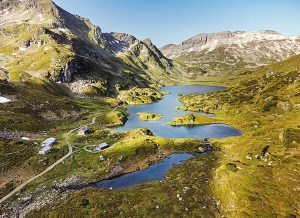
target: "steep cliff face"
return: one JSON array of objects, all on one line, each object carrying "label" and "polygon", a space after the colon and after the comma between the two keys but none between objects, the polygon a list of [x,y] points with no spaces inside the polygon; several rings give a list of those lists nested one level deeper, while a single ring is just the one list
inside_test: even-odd
[{"label": "steep cliff face", "polygon": [[243,68],[250,69],[257,66],[264,65],[277,61],[283,60],[289,57],[300,53],[300,37],[296,36],[286,36],[273,31],[269,31],[246,32],[241,31],[233,32],[226,31],[226,32],[200,34],[177,45],[168,45],[161,48],[162,52],[169,58],[173,58],[184,63],[187,67],[196,67],[216,72],[231,68]]},{"label": "steep cliff face", "polygon": [[[58,82],[66,83],[72,90],[74,86],[77,88],[72,91],[81,92],[80,86],[83,84],[82,90],[88,88],[94,88],[96,83],[99,82],[106,85],[108,92],[115,92],[117,88],[128,88],[131,86],[148,86],[152,83],[165,83],[169,82],[173,79],[170,75],[178,73],[170,60],[164,57],[161,53],[152,43],[148,44],[138,40],[132,35],[120,33],[102,33],[101,28],[94,25],[87,19],[72,14],[55,5],[51,0],[25,0],[21,1],[17,0],[1,0],[0,13],[0,66],[3,72],[8,72],[5,80],[12,82],[20,82],[33,81],[37,79],[46,79]],[[163,81],[159,79],[167,75]],[[5,77],[1,73],[2,80]]]}]

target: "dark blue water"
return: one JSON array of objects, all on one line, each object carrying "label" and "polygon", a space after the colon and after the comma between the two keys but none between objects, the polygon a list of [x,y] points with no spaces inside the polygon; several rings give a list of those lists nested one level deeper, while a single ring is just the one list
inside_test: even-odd
[{"label": "dark blue water", "polygon": [[201,153],[195,153],[191,154],[187,153],[177,153],[173,154],[166,158],[161,162],[155,164],[146,169],[126,174],[110,179],[92,183],[84,185],[77,185],[69,186],[68,189],[78,190],[83,189],[89,187],[98,187],[106,189],[122,189],[137,186],[144,183],[152,181],[163,180],[165,177],[166,172],[174,166],[179,164],[186,160],[196,156],[210,152],[212,148],[208,148],[207,152]]},{"label": "dark blue water", "polygon": [[[164,123],[172,121],[174,117],[179,116],[183,116],[187,114],[194,113],[201,114],[207,116],[214,116],[214,114],[209,114],[198,112],[193,112],[177,110],[177,106],[183,105],[179,100],[178,94],[181,93],[184,95],[196,93],[202,94],[212,92],[219,91],[223,91],[226,89],[224,87],[214,86],[204,86],[195,85],[191,86],[171,86],[163,87],[160,91],[168,91],[172,94],[165,95],[163,100],[152,104],[139,105],[129,106],[127,111],[130,115],[125,125],[114,129],[119,132],[123,132],[131,130],[138,128],[145,128],[149,129],[157,136],[167,138],[223,138],[231,136],[238,136],[242,134],[242,132],[228,125],[222,124],[216,124],[202,125],[190,127],[185,126],[177,127],[171,126]],[[163,115],[162,119],[158,121],[145,121],[141,120],[137,114],[137,112],[148,112],[155,113]]]},{"label": "dark blue water", "polygon": [[[167,95],[160,102],[144,105],[130,106],[128,109],[129,116],[128,120],[124,126],[114,129],[118,131],[122,132],[138,128],[148,128],[157,136],[168,138],[222,138],[232,136],[239,136],[243,132],[228,125],[220,124],[213,124],[190,127],[174,127],[164,124],[171,121],[177,116],[182,116],[192,112],[176,110],[176,107],[182,105],[182,104],[179,100],[178,92],[184,95],[195,93],[199,93],[201,94],[218,91],[224,91],[225,87],[209,86],[169,86],[161,88],[161,91],[168,91],[172,93]],[[206,152],[197,154],[181,153],[173,154],[166,158],[161,162],[155,164],[146,169],[122,175],[114,178],[88,184],[74,185],[66,188],[76,190],[88,187],[100,187],[106,189],[121,189],[136,186],[151,181],[160,180],[164,179],[167,171],[174,166],[179,164],[191,158],[211,151],[211,147]],[[142,121],[136,113],[139,112],[148,112],[162,114],[163,118],[158,121]],[[199,113],[208,116],[215,116],[212,114]]]}]

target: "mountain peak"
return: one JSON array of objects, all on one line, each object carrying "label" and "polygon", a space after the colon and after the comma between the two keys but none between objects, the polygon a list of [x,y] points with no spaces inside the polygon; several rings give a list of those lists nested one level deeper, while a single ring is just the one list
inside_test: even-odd
[{"label": "mountain peak", "polygon": [[50,0],[1,0],[0,11],[0,25],[4,26],[9,25],[13,23],[27,23],[32,24],[45,23],[49,23],[53,22],[58,15],[58,7]]},{"label": "mountain peak", "polygon": [[[115,92],[119,82],[124,87],[132,85],[147,86],[150,82],[159,81],[166,75],[170,77],[176,70],[171,61],[164,56],[149,39],[143,42],[131,35],[126,33],[103,33],[100,27],[93,24],[89,19],[74,15],[66,11],[58,6],[50,0],[0,0],[0,22],[1,28],[0,33],[0,47],[6,47],[0,53],[0,72],[4,79],[10,82],[17,81],[29,81],[34,78],[48,79],[52,81],[66,83],[74,93],[84,93],[85,88],[89,87],[103,93],[95,87],[100,83],[107,87],[110,92]],[[17,70],[14,63],[20,63]],[[6,73],[1,73],[4,69]]]},{"label": "mountain peak", "polygon": [[184,62],[186,66],[195,67],[193,63],[198,62],[201,69],[209,65],[215,67],[211,70],[214,71],[225,70],[220,67],[228,66],[228,70],[232,70],[235,64],[241,68],[246,69],[268,64],[274,61],[280,61],[294,55],[300,54],[300,37],[294,36],[287,36],[272,30],[251,31],[253,32],[239,31],[226,31],[214,33],[202,33],[184,41],[177,45],[167,45],[160,49],[166,57],[174,59],[174,58]]},{"label": "mountain peak", "polygon": [[[273,43],[276,41],[282,44],[283,40],[284,41],[289,44],[300,38],[296,36],[286,36],[272,30],[263,30],[259,31],[248,32],[244,31],[234,31],[236,32],[226,31],[214,33],[202,33],[195,36],[175,46],[173,45],[168,45],[162,48],[163,53],[167,56],[173,58],[178,56],[183,53],[194,52],[199,52],[207,50],[210,51],[214,50],[220,47],[226,47],[231,46],[241,48],[241,49],[250,43],[255,43],[259,46],[263,43]],[[286,49],[290,48],[296,53],[298,53],[298,47],[292,49],[293,45],[286,45]],[[278,47],[274,46],[272,46],[274,49]]]},{"label": "mountain peak", "polygon": [[150,38],[147,38],[143,40],[144,43],[150,46],[153,46],[153,44]]}]

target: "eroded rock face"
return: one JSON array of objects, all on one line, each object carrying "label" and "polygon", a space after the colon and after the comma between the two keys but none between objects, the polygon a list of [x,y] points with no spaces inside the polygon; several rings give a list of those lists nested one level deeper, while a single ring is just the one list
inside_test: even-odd
[{"label": "eroded rock face", "polygon": [[77,67],[76,60],[73,60],[69,62],[60,70],[59,75],[60,73],[60,80],[61,82],[70,83],[72,80],[72,75],[76,74],[77,70]]},{"label": "eroded rock face", "polygon": [[[199,52],[205,50],[211,51],[221,46],[227,47],[229,49],[230,47],[244,49],[248,52],[252,49],[258,52],[268,54],[273,52],[277,52],[284,56],[284,57],[291,56],[290,53],[296,54],[300,53],[300,37],[296,36],[286,36],[276,32],[272,31],[265,31],[249,32],[239,31],[235,32],[225,31],[226,32],[212,33],[203,33],[184,41],[178,45],[168,45],[160,49],[168,57],[176,57],[185,52]],[[270,52],[265,48],[270,48],[271,50]],[[273,44],[273,50],[271,47]]]},{"label": "eroded rock face", "polygon": [[231,41],[229,40],[235,36],[236,35],[232,32],[227,31],[225,32],[221,32],[213,34],[207,33],[200,34],[188,40],[182,42],[181,44],[181,48],[188,49],[192,48],[195,50],[201,50],[202,48],[202,46],[211,47],[218,41],[225,43],[227,41]]},{"label": "eroded rock face", "polygon": [[9,25],[15,23],[20,23],[24,22],[33,23],[49,23],[51,19],[49,18],[58,17],[58,10],[55,4],[50,0],[21,0],[23,1],[17,0],[0,0],[0,25]]},{"label": "eroded rock face", "polygon": [[103,39],[102,30],[101,31],[100,27],[97,26],[96,29],[93,30],[93,35],[94,35],[96,40],[98,44],[102,44],[103,43]]},{"label": "eroded rock face", "polygon": [[[165,57],[161,52],[152,42],[149,38],[142,40],[137,40],[134,36],[124,33],[120,33],[114,32],[112,33],[104,33],[103,36],[105,45],[105,49],[113,55],[115,56],[122,57],[126,56],[134,61],[143,69],[148,69],[152,67],[158,67],[162,68],[171,69],[173,65],[172,61]],[[139,63],[139,60],[143,60],[143,61]]]},{"label": "eroded rock face", "polygon": [[279,61],[295,55],[300,54],[300,36],[286,36],[273,31],[264,31],[248,32],[240,31],[234,32],[224,31],[226,32],[212,33],[203,33],[184,41],[177,45],[172,44],[162,47],[161,50],[165,56],[176,60],[177,59],[184,62],[188,66],[195,66],[195,62],[204,68],[207,63],[216,63],[231,65],[231,66],[237,63],[246,63],[248,68],[268,64],[274,61]]}]

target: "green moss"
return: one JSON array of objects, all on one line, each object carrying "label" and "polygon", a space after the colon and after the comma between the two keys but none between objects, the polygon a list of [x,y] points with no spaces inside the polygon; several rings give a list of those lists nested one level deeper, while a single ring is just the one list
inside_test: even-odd
[{"label": "green moss", "polygon": [[174,120],[166,124],[173,126],[189,126],[202,125],[216,123],[221,123],[222,121],[218,119],[205,116],[197,114],[188,114],[181,117],[175,117]]},{"label": "green moss", "polygon": [[164,94],[152,88],[133,88],[128,90],[120,92],[120,100],[127,102],[129,104],[147,104],[155,102],[160,100],[163,98]]},{"label": "green moss", "polygon": [[[125,216],[132,216],[133,214],[139,217],[168,217],[172,216],[176,217],[184,215],[191,217],[193,216],[198,217],[211,217],[220,215],[214,199],[210,195],[208,182],[211,178],[210,170],[213,168],[213,160],[214,156],[201,156],[203,157],[194,158],[178,166],[174,167],[168,172],[166,180],[154,182],[141,186],[125,190],[106,190],[90,188],[70,193],[70,195],[67,200],[61,201],[54,204],[52,208],[48,207],[32,212],[29,216],[37,216],[41,217],[45,215],[49,215],[58,216],[56,215],[79,217],[84,213],[88,216],[100,216],[116,217],[121,214]],[[147,150],[144,144],[140,144],[143,149],[142,153],[146,152],[151,154],[157,150],[151,142],[147,142]],[[131,154],[144,158],[144,155],[139,156],[140,152],[137,150]],[[126,158],[132,166],[132,162],[139,163],[135,158],[134,160]],[[180,194],[181,200],[176,196]],[[116,204],[120,205],[116,209]],[[104,212],[103,208],[106,208]]]},{"label": "green moss", "polygon": [[98,94],[98,89],[96,87],[92,86],[86,86],[82,89],[82,93],[87,94],[85,95],[93,96]]},{"label": "green moss", "polygon": [[99,91],[102,95],[103,94],[107,92],[107,81],[98,81],[97,83],[96,81],[95,87],[99,88],[98,89],[98,93]]},{"label": "green moss", "polygon": [[36,145],[32,142],[11,140],[6,140],[0,139],[0,148],[1,168],[0,173],[6,172],[8,170],[19,166],[28,159],[36,154],[37,149]]},{"label": "green moss", "polygon": [[124,125],[127,120],[127,115],[122,112],[118,111],[114,111],[105,115],[99,122],[102,124],[106,125],[108,127],[113,127],[120,126]]},{"label": "green moss", "polygon": [[145,112],[138,112],[137,114],[139,115],[140,119],[144,120],[145,121],[156,121],[161,119],[162,117],[162,115],[160,114],[156,114]]},{"label": "green moss", "polygon": [[288,147],[293,147],[297,145],[295,144],[300,144],[300,129],[288,128],[289,129],[285,129],[282,136],[282,140],[285,146],[286,145]]},{"label": "green moss", "polygon": [[5,74],[4,72],[0,70],[0,82],[2,80],[6,80],[7,78],[6,72]]},{"label": "green moss", "polygon": [[[189,152],[198,151],[198,148],[202,146],[197,139],[166,139],[153,136],[149,130],[145,129],[139,129],[123,133],[111,132],[107,130],[97,129],[87,136],[73,136],[81,140],[75,140],[77,150],[75,150],[73,159],[66,161],[64,165],[60,165],[39,180],[36,185],[44,182],[48,183],[54,179],[64,178],[72,175],[75,173],[88,182],[108,178],[117,166],[123,169],[119,174],[146,168],[154,162],[160,161],[171,153],[176,152]],[[110,212],[105,215],[114,216],[116,210],[112,210],[116,203],[126,201],[126,204],[120,204],[124,214],[129,214],[133,212],[128,205],[135,203],[136,207],[141,208],[141,214],[148,214],[145,210],[145,206],[150,209],[155,206],[152,201],[154,196],[159,195],[156,203],[161,205],[163,211],[157,211],[157,215],[162,215],[169,213],[175,202],[180,203],[176,197],[177,193],[182,193],[185,197],[185,201],[188,201],[189,209],[196,212],[200,203],[192,200],[195,196],[201,196],[201,199],[206,199],[208,195],[207,190],[200,193],[190,190],[188,195],[183,194],[184,187],[188,186],[192,189],[198,189],[193,185],[196,177],[199,177],[196,184],[202,187],[209,188],[204,181],[210,177],[209,173],[203,173],[203,169],[209,170],[212,161],[207,162],[199,157],[198,161],[194,161],[184,166],[175,168],[169,172],[167,181],[162,183],[158,182],[151,182],[145,190],[145,186],[128,190],[110,191],[105,191],[101,189],[93,189],[94,195],[87,189],[76,192],[71,192],[69,197],[63,201],[68,204],[61,203],[52,205],[52,211],[69,216],[65,205],[73,205],[73,216],[80,216],[85,209],[90,210],[85,214],[102,215],[104,206]],[[86,152],[81,149],[84,145],[102,141],[108,142],[109,138],[114,140],[111,147],[101,153],[105,158],[105,160],[99,160],[99,154],[94,154]],[[33,212],[34,216],[40,216],[42,213],[49,214],[48,207],[44,207],[43,210]],[[112,203],[106,204],[107,201],[103,201],[102,197],[107,199],[109,195]],[[212,205],[213,201],[208,202],[206,201],[200,204]],[[98,198],[99,207],[95,205],[95,198]],[[176,211],[180,208],[180,204],[175,204]],[[188,183],[187,173],[192,180]],[[201,171],[203,176],[199,176]],[[192,194],[191,198],[187,197]],[[192,172],[188,171],[192,168]]]},{"label": "green moss", "polygon": [[[299,199],[292,189],[296,187],[300,176],[292,171],[296,166],[296,159],[299,152],[298,128],[300,115],[297,104],[298,94],[300,90],[299,81],[300,76],[299,71],[294,71],[299,65],[299,57],[295,57],[288,60],[255,70],[240,77],[226,80],[227,84],[230,88],[226,91],[201,95],[193,94],[180,98],[184,105],[181,109],[197,111],[208,111],[214,113],[224,122],[243,130],[244,134],[236,138],[232,137],[213,141],[222,149],[216,154],[218,158],[211,187],[215,197],[220,200],[221,210],[224,216],[232,217],[273,216],[287,216],[291,214],[297,214],[295,208]],[[280,69],[285,71],[276,71]]]}]

